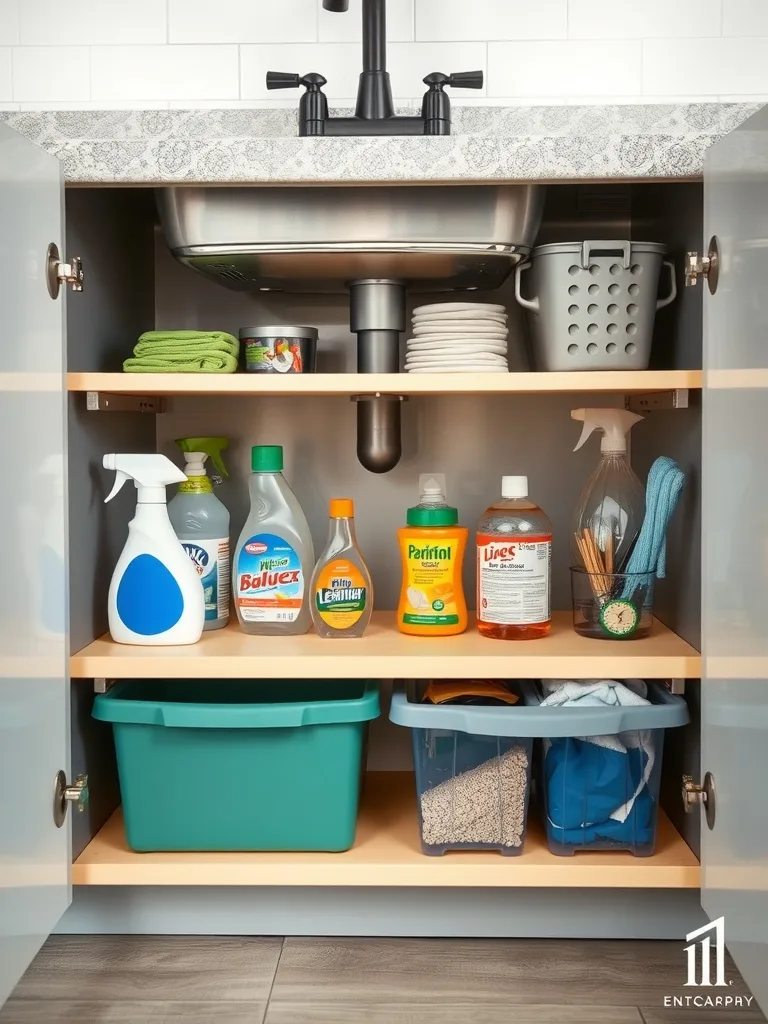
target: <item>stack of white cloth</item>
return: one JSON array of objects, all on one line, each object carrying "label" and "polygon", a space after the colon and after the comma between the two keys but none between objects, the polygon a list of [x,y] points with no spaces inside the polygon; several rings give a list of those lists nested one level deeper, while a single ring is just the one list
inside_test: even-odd
[{"label": "stack of white cloth", "polygon": [[451,302],[420,306],[414,310],[412,337],[407,340],[405,371],[417,373],[442,372],[509,372],[507,356],[508,350],[507,314],[503,305],[483,303]]}]

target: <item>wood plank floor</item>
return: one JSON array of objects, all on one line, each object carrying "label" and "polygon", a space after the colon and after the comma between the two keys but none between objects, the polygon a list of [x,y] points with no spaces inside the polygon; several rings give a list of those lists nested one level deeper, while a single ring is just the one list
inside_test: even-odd
[{"label": "wood plank floor", "polygon": [[[681,943],[637,941],[347,939],[147,936],[59,936],[48,941],[0,1014],[0,1024],[158,1024],[183,1020],[192,1024],[557,1024],[753,1024],[766,1021],[758,1009],[664,1009],[664,995],[684,995],[685,957]],[[728,996],[748,996],[748,990],[730,963]]]}]

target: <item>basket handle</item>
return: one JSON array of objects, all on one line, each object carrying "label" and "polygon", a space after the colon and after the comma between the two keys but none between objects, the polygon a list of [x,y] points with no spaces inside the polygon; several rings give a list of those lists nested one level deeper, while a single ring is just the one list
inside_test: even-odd
[{"label": "basket handle", "polygon": [[590,257],[593,252],[612,253],[623,253],[623,268],[628,269],[631,264],[631,242],[619,240],[588,240],[583,242],[581,262],[582,269],[588,269],[590,261]]},{"label": "basket handle", "polygon": [[670,304],[677,297],[677,290],[675,268],[673,261],[669,260],[663,260],[663,266],[668,269],[670,277],[670,292],[668,296],[657,301],[656,306],[656,311]]},{"label": "basket handle", "polygon": [[538,298],[528,299],[524,298],[521,293],[521,279],[522,273],[531,267],[531,262],[524,262],[517,265],[515,273],[515,297],[519,305],[533,312],[539,313],[540,304]]}]

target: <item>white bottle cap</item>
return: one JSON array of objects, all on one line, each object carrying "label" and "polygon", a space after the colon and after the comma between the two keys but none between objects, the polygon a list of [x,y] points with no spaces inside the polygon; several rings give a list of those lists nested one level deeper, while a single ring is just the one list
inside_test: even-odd
[{"label": "white bottle cap", "polygon": [[528,496],[528,480],[527,476],[503,476],[501,492],[503,498],[522,498]]}]

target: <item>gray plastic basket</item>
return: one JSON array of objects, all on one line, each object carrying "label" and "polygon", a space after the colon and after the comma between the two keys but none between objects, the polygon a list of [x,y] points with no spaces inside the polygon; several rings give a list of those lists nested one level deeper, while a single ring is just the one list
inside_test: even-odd
[{"label": "gray plastic basket", "polygon": [[[630,370],[646,369],[649,364],[656,311],[672,302],[677,294],[674,264],[662,258],[667,248],[659,243],[618,240],[590,240],[582,242],[560,243],[536,246],[529,260],[516,267],[515,292],[517,302],[528,311],[533,361],[536,370],[558,371],[605,370],[611,369]],[[661,265],[668,269],[670,292],[665,298],[657,298]],[[531,299],[521,295],[522,275],[528,271]]]}]

